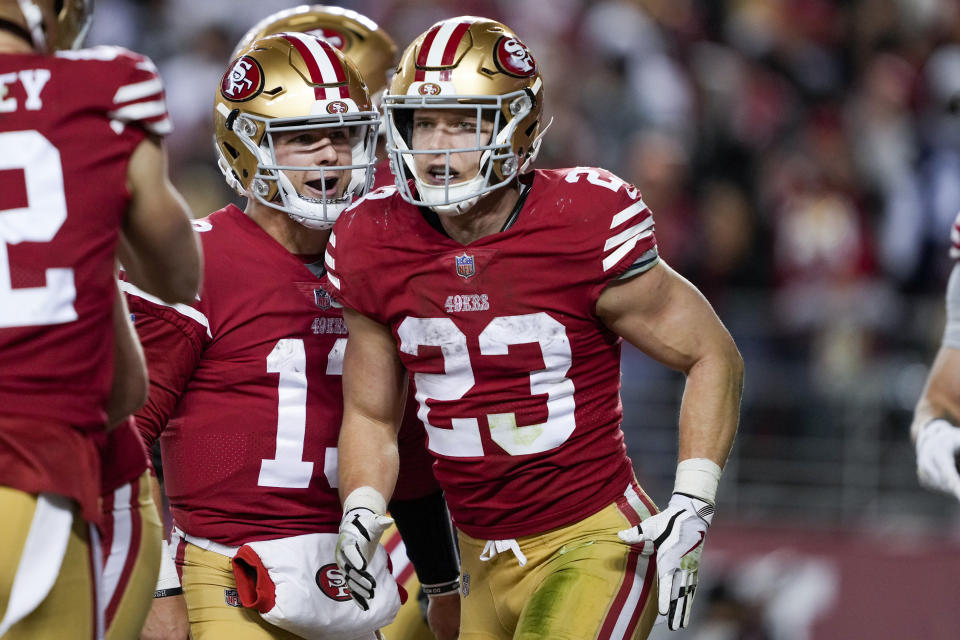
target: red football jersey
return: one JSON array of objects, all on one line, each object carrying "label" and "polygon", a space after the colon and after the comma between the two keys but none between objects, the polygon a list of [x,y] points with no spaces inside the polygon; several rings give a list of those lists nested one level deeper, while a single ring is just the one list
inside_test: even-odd
[{"label": "red football jersey", "polygon": [[101,464],[101,495],[108,496],[120,487],[133,481],[151,467],[151,463],[142,440],[137,431],[132,417],[114,429],[106,437],[100,448]]},{"label": "red football jersey", "polygon": [[620,339],[603,325],[595,313],[596,300],[607,284],[628,270],[640,272],[658,261],[651,214],[636,189],[604,170],[581,168],[533,172],[523,178],[531,187],[515,220],[507,229],[462,246],[434,228],[417,208],[404,202],[393,188],[378,189],[340,216],[328,247],[325,287],[340,303],[390,327],[397,339],[399,356],[414,379],[420,419],[426,427],[430,450],[437,458],[435,471],[457,526],[471,536],[490,539],[519,537],[561,526],[602,508],[620,495],[633,477],[620,426]]},{"label": "red football jersey", "polygon": [[[130,197],[125,185],[129,156],[148,133],[164,134],[170,129],[161,82],[150,59],[116,47],[100,47],[48,56],[0,54],[0,413],[22,419],[70,425],[86,433],[103,430],[113,366],[112,304],[115,288],[113,276],[115,247]],[[98,476],[79,478],[69,466],[58,470],[59,479],[45,481],[46,490],[75,495],[77,483],[90,482],[94,497],[99,491]],[[81,466],[98,466],[95,456]],[[6,472],[0,472],[0,483],[6,483]]]},{"label": "red football jersey", "polygon": [[232,546],[250,541],[338,529],[340,508],[337,492],[337,438],[342,415],[341,368],[347,333],[340,310],[334,309],[314,273],[232,204],[195,223],[204,247],[205,269],[201,297],[191,306],[167,306],[123,282],[148,363],[152,388],[147,406],[137,415],[137,425],[149,444],[160,437],[165,486],[175,523],[186,533]]}]

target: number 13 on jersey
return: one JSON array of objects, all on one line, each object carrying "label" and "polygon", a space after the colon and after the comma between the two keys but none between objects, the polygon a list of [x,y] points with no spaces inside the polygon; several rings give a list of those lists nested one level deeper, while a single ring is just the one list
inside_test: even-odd
[{"label": "number 13 on jersey", "polygon": [[[545,368],[529,372],[529,387],[531,395],[547,395],[547,419],[543,424],[519,426],[514,413],[494,413],[486,415],[492,441],[511,455],[523,455],[545,452],[562,445],[575,430],[574,383],[566,376],[572,363],[571,347],[563,325],[545,312],[531,314],[495,317],[478,336],[480,355],[507,355],[511,345],[538,344],[542,352]],[[452,430],[430,425],[428,401],[458,401],[471,391],[477,383],[469,354],[467,337],[450,318],[420,318],[406,317],[398,328],[401,352],[417,357],[419,346],[440,347],[445,373],[414,373],[419,418],[427,429],[430,450],[438,455],[450,457],[478,457],[484,455],[478,417],[460,417],[451,419]]]}]

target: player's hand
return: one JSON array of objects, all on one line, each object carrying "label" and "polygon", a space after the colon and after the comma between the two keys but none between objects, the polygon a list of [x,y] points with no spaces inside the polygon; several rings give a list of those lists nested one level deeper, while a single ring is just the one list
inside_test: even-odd
[{"label": "player's hand", "polygon": [[139,636],[140,640],[186,640],[189,636],[190,628],[186,603],[183,595],[154,598],[152,604]]},{"label": "player's hand", "polygon": [[369,569],[370,561],[373,557],[382,534],[393,522],[392,518],[377,514],[365,507],[357,507],[346,512],[341,520],[335,555],[337,565],[343,572],[354,601],[365,611],[369,609],[369,601],[374,597],[376,581]]},{"label": "player's hand", "polygon": [[920,432],[916,440],[917,471],[920,484],[926,488],[952,494],[960,501],[960,475],[957,468],[957,455],[960,451],[960,429],[944,419],[936,419],[925,426]]},{"label": "player's hand", "polygon": [[656,553],[659,588],[658,610],[660,614],[666,616],[669,629],[676,630],[687,626],[698,579],[698,571],[706,531],[712,520],[715,506],[698,498],[675,492],[664,511],[645,520],[635,527],[619,532],[619,538],[629,544],[645,543],[641,552],[644,556]]},{"label": "player's hand", "polygon": [[443,594],[428,596],[427,617],[428,626],[438,640],[455,640],[458,636],[460,620],[460,599],[459,590]]}]

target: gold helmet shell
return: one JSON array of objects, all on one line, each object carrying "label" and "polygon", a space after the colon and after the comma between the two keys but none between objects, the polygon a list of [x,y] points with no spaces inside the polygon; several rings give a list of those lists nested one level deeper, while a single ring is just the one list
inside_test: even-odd
[{"label": "gold helmet shell", "polygon": [[[497,21],[471,16],[462,16],[438,22],[420,36],[406,49],[383,102],[388,140],[387,149],[395,168],[398,188],[407,201],[446,214],[459,214],[470,208],[481,196],[505,185],[530,166],[539,148],[543,95],[543,85],[538,65],[528,49],[512,30]],[[410,147],[410,132],[413,109],[476,108],[477,119],[486,118],[495,122],[492,140],[481,141],[469,151],[482,151],[479,176],[465,183],[450,184],[449,175],[446,186],[427,185],[417,176]],[[401,170],[405,166],[413,176],[419,198],[413,196]]]},{"label": "gold helmet shell", "polygon": [[28,38],[35,50],[44,53],[51,53],[57,50],[78,48],[82,43],[88,30],[92,17],[94,0],[0,0],[0,19],[22,30],[24,36]]},{"label": "gold helmet shell", "polygon": [[[326,41],[304,33],[283,33],[256,40],[229,65],[216,92],[214,110],[215,144],[220,166],[228,184],[240,193],[270,207],[283,211],[299,222],[313,228],[328,228],[354,198],[364,194],[372,183],[379,115],[372,105],[369,94],[358,69],[345,55]],[[273,136],[280,131],[347,129],[351,143],[352,165],[302,168],[311,171],[350,171],[350,182],[343,196],[335,199],[312,200],[297,193],[276,161]]]},{"label": "gold helmet shell", "polygon": [[387,73],[393,69],[397,53],[397,46],[388,34],[372,20],[357,12],[339,7],[315,5],[302,5],[274,13],[255,24],[241,39],[234,50],[234,59],[256,39],[282,32],[302,32],[323,38],[345,53],[357,66],[375,102],[387,86]]}]

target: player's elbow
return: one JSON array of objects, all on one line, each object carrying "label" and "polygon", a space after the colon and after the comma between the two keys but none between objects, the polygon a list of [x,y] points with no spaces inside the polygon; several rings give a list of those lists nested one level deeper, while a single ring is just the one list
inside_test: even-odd
[{"label": "player's elbow", "polygon": [[115,378],[110,404],[107,411],[108,417],[108,424],[112,427],[118,426],[127,418],[137,412],[146,404],[149,393],[149,382],[146,372],[135,371],[128,374]]},{"label": "player's elbow", "polygon": [[202,276],[202,266],[198,263],[195,269],[187,269],[169,281],[167,291],[160,297],[171,303],[177,303],[190,304],[196,299],[199,293]]},{"label": "player's elbow", "polygon": [[687,372],[688,376],[693,375],[695,371],[700,371],[705,375],[718,380],[722,379],[730,388],[732,393],[739,397],[743,387],[745,370],[744,360],[732,337],[724,331],[722,336],[708,344],[699,358],[695,359],[692,365]]},{"label": "player's elbow", "polygon": [[146,265],[148,270],[158,277],[151,278],[153,291],[149,291],[169,304],[191,304],[199,295],[203,274],[203,266],[202,253],[194,232],[188,227],[185,233],[172,244],[173,250],[156,255],[158,259],[153,265]]}]

